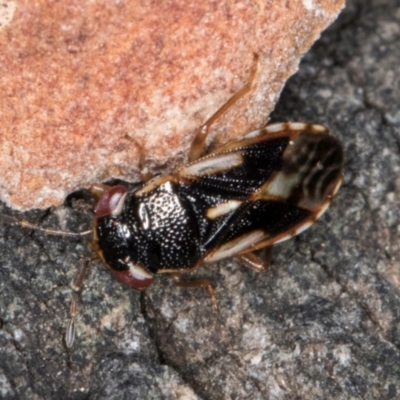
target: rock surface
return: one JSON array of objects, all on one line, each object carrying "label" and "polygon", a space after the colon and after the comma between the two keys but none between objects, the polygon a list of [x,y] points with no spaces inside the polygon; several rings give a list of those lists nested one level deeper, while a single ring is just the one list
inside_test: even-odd
[{"label": "rock surface", "polygon": [[160,2],[116,1],[95,0],[88,3],[80,0],[49,1],[3,0],[0,15],[0,171],[0,199],[16,209],[42,208],[60,204],[71,191],[115,177],[132,181],[138,179],[139,148],[146,157],[146,166],[155,172],[166,172],[187,158],[187,151],[197,129],[246,82],[255,52],[259,55],[259,70],[252,92],[214,125],[211,134],[216,144],[264,125],[275,104],[284,83],[297,69],[300,57],[332,21],[343,6],[344,0],[237,1],[233,0],[190,2],[183,0],[171,0]]},{"label": "rock surface", "polygon": [[[400,5],[392,0],[350,0],[336,23],[326,31],[301,63],[300,70],[286,86],[271,120],[301,120],[326,124],[343,141],[346,155],[345,182],[332,206],[319,222],[297,239],[275,246],[271,268],[260,276],[231,260],[199,270],[198,275],[210,278],[215,286],[220,311],[214,315],[207,294],[202,290],[176,289],[168,278],[160,279],[147,293],[137,293],[117,283],[100,264],[93,263],[81,295],[76,344],[68,354],[62,344],[71,296],[69,286],[78,271],[81,257],[88,254],[88,238],[55,237],[4,224],[0,224],[0,398],[5,399],[25,398],[34,399],[211,399],[396,399],[400,397],[400,176],[398,103],[398,81],[400,74]],[[85,191],[68,197],[65,205],[49,212],[31,212],[23,217],[44,226],[79,231],[91,228],[91,214],[85,207],[93,201]]]}]

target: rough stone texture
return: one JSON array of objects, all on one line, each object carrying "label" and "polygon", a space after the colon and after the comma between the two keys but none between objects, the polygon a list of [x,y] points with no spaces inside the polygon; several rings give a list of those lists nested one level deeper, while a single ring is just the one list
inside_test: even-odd
[{"label": "rough stone texture", "polygon": [[[116,282],[100,264],[93,263],[81,297],[76,344],[69,354],[62,345],[71,294],[69,287],[78,269],[80,257],[89,254],[87,238],[55,237],[4,224],[0,228],[0,397],[6,399],[24,398],[35,399],[222,399],[395,399],[400,397],[400,175],[398,106],[400,66],[400,4],[391,0],[350,0],[340,18],[322,37],[303,60],[300,71],[288,82],[272,120],[302,120],[327,124],[344,143],[346,158],[344,185],[329,211],[316,225],[296,239],[275,247],[271,268],[260,276],[231,260],[198,271],[198,275],[210,277],[215,286],[219,304],[219,314],[214,314],[207,294],[202,290],[177,289],[165,276],[146,293],[134,292]],[[90,228],[91,214],[84,206],[92,201],[85,191],[69,197],[64,206],[52,211],[29,213],[25,218],[43,225],[78,231]]]},{"label": "rough stone texture", "polygon": [[196,130],[246,82],[255,52],[260,56],[259,70],[252,92],[214,125],[211,134],[215,143],[240,135],[265,123],[287,78],[297,70],[299,60],[342,7],[345,0],[266,0],[260,1],[212,0],[192,1],[182,0],[152,1],[66,0],[60,1],[1,0],[0,7],[0,50],[0,199],[15,208],[28,209],[60,204],[69,192],[114,177],[133,180],[138,178],[138,162],[140,145],[146,158],[146,166],[154,171],[167,171],[186,158],[187,151]]}]

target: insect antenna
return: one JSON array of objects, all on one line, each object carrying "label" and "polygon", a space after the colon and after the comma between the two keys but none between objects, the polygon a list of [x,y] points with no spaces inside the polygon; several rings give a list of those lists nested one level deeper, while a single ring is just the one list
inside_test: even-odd
[{"label": "insect antenna", "polygon": [[57,230],[49,228],[44,228],[25,220],[18,220],[14,218],[4,214],[0,214],[0,221],[4,222],[10,225],[23,227],[24,228],[35,230],[47,233],[52,235],[69,236],[83,236],[91,234],[93,229],[80,232],[72,232],[60,230]]},{"label": "insect antenna", "polygon": [[[76,329],[75,325],[78,312],[78,292],[81,291],[83,282],[91,260],[97,257],[92,255],[92,257],[86,258],[79,272],[77,277],[71,287],[73,291],[70,307],[69,316],[64,341],[65,339],[65,345],[68,350],[71,349],[74,343],[76,334]],[[26,220],[19,220],[16,218],[4,214],[0,214],[0,222],[10,225],[24,228],[42,232],[52,235],[75,237],[85,236],[93,233],[92,229],[79,232],[72,232],[42,227],[30,222]]]}]

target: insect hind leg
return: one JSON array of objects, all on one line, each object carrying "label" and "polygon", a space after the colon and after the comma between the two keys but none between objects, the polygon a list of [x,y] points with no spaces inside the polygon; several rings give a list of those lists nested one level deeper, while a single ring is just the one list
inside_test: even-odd
[{"label": "insect hind leg", "polygon": [[173,281],[177,286],[182,287],[189,287],[194,288],[201,287],[206,288],[212,301],[214,310],[217,310],[217,302],[214,289],[211,283],[208,279],[201,279],[185,280],[182,275],[182,274],[178,272],[170,274]]},{"label": "insect hind leg", "polygon": [[204,150],[205,144],[209,131],[211,125],[220,117],[226,112],[241,98],[247,94],[250,90],[253,82],[256,75],[258,62],[258,55],[254,53],[254,58],[252,68],[248,79],[245,85],[237,92],[222,106],[200,127],[195,136],[190,148],[189,153],[189,162],[197,160],[202,154]]},{"label": "insect hind leg", "polygon": [[81,291],[84,279],[88,271],[90,262],[98,258],[98,255],[94,255],[90,258],[85,259],[76,279],[71,287],[74,292],[72,296],[70,307],[70,317],[67,326],[65,336],[65,344],[67,349],[71,349],[74,343],[76,334],[76,322],[78,311],[78,293]]},{"label": "insect hind leg", "polygon": [[249,252],[235,257],[245,266],[259,273],[265,271],[270,265],[271,260],[272,246],[270,246],[265,248],[263,258],[261,258],[252,252]]}]

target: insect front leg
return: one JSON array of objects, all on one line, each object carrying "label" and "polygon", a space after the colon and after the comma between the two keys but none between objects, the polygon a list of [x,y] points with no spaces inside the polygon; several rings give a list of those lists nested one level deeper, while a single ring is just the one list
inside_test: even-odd
[{"label": "insect front leg", "polygon": [[87,272],[89,265],[90,260],[86,259],[72,287],[75,293],[72,298],[70,308],[70,318],[67,327],[65,337],[65,344],[68,349],[72,348],[75,339],[76,331],[75,325],[77,314],[77,297],[76,293],[80,291],[82,287],[83,281]]},{"label": "insect front leg", "polygon": [[146,159],[145,153],[142,145],[139,144],[136,140],[132,139],[135,143],[139,150],[139,159],[138,164],[139,174],[142,182],[146,183],[154,177],[154,174],[148,170],[145,163]]},{"label": "insect front leg", "polygon": [[265,248],[265,251],[263,259],[259,257],[252,252],[251,252],[236,256],[237,259],[245,266],[259,273],[265,271],[270,265],[271,256],[272,250],[272,246],[270,246]]},{"label": "insect front leg", "polygon": [[188,280],[184,279],[181,273],[177,272],[171,274],[172,279],[175,284],[176,285],[180,287],[189,287],[194,288],[201,287],[206,288],[213,303],[213,306],[214,310],[217,310],[217,302],[214,289],[211,283],[208,279],[202,278],[204,279],[198,279]]},{"label": "insect front leg", "polygon": [[[145,155],[142,146],[137,143],[134,139],[130,138],[135,144],[139,149],[139,154],[140,154],[138,163],[139,173],[142,182],[146,183],[148,181],[153,178],[154,175],[149,171],[145,165]],[[112,189],[113,186],[107,185],[100,183],[90,185],[89,190],[97,199],[100,199],[104,194]]]},{"label": "insect front leg", "polygon": [[145,183],[152,179],[155,175],[147,169],[145,161],[146,161],[146,157],[145,152],[143,147],[140,143],[130,136],[125,134],[125,138],[133,142],[136,147],[138,148],[139,154],[138,166],[139,172],[140,177],[142,182]]},{"label": "insect front leg", "polygon": [[248,79],[245,85],[236,93],[221,107],[200,127],[195,136],[190,148],[189,153],[189,162],[197,160],[202,154],[204,150],[206,140],[209,132],[210,126],[230,108],[241,98],[247,94],[250,90],[257,71],[258,59],[258,55],[254,53],[254,58],[252,68]]}]

